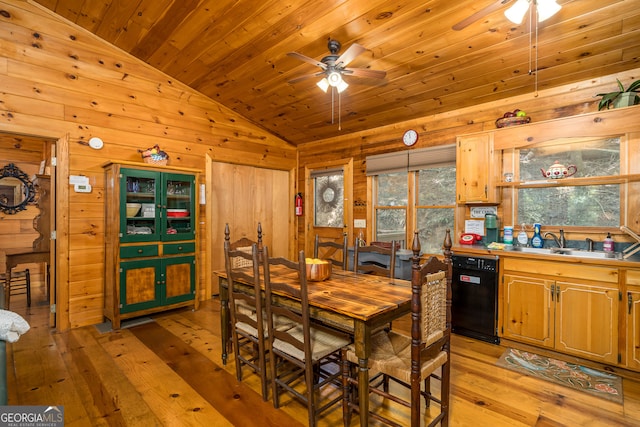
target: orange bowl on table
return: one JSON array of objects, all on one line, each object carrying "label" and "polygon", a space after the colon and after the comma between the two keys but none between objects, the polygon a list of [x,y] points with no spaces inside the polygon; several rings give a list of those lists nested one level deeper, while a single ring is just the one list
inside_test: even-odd
[{"label": "orange bowl on table", "polygon": [[311,258],[306,258],[306,272],[307,280],[312,281],[322,281],[327,279],[331,276],[332,270],[332,264],[328,261],[319,259]]}]

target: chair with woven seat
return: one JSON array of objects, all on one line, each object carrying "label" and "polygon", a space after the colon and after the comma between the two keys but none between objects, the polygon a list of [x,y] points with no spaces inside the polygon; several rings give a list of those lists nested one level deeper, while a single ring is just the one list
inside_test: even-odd
[{"label": "chair with woven seat", "polygon": [[[425,398],[425,405],[428,411],[432,400],[441,406],[438,415],[425,414],[427,426],[448,425],[448,418],[450,387],[451,284],[451,241],[450,232],[447,228],[444,244],[444,262],[432,256],[424,264],[420,265],[420,244],[417,231],[414,236],[412,266],[411,336],[407,336],[394,331],[381,331],[372,337],[372,349],[368,361],[370,370],[381,373],[410,390],[410,401],[383,389],[368,384],[370,393],[411,408],[411,427],[421,426],[421,397]],[[343,403],[344,425],[350,425],[352,411],[359,409],[354,393],[358,386],[358,379],[354,372],[359,363],[352,345],[342,351],[343,365]],[[396,426],[405,425],[372,410],[368,416],[386,424]],[[439,399],[431,393],[431,378],[439,379],[441,383]]]},{"label": "chair with woven seat", "polygon": [[[229,242],[225,240],[225,264],[229,285],[229,303],[231,322],[231,335],[236,367],[236,374],[238,381],[242,381],[243,375],[243,366],[247,366],[260,377],[262,386],[262,396],[265,402],[268,398],[268,389],[263,311],[261,294],[260,271],[257,244],[252,244],[250,254],[240,249],[232,249]],[[252,285],[244,286],[239,283]],[[234,263],[234,260],[242,261]]]},{"label": "chair with woven seat", "polygon": [[[229,241],[229,248],[234,251],[242,251],[248,254],[251,254],[253,244],[257,244],[259,262],[261,260],[262,246],[263,246],[262,237],[262,229],[260,221],[257,227],[257,240],[255,241],[245,237],[243,237],[231,243],[229,224],[225,224],[224,238],[225,244]],[[231,257],[231,266],[234,268],[249,267],[253,265],[252,260],[241,256]],[[238,300],[236,308],[237,310],[244,311],[244,314],[250,315],[255,314],[255,307],[245,305],[242,300]]]},{"label": "chair with woven seat", "polygon": [[[26,295],[27,307],[31,307],[31,281],[29,269],[18,271],[12,271],[8,288],[5,288],[5,299],[4,306],[6,310],[10,310],[10,300],[11,296]],[[5,285],[7,275],[4,273],[0,273],[0,284]]]},{"label": "chair with woven seat", "polygon": [[[340,350],[351,342],[346,336],[317,324],[311,326],[306,275],[305,252],[300,250],[297,262],[279,257],[270,258],[265,245],[263,253],[265,299],[270,353],[269,357],[273,402],[275,408],[280,407],[280,393],[285,390],[308,407],[308,426],[316,426],[321,413],[341,402],[342,398],[342,389],[340,383]],[[290,295],[300,302],[300,307],[289,307],[278,304],[278,294]],[[297,325],[287,330],[278,330],[275,323],[276,316],[288,319]],[[333,391],[326,388],[333,387]]]},{"label": "chair with woven seat", "polygon": [[[357,238],[354,252],[354,271],[360,273],[365,273],[378,275],[393,278],[395,274],[396,251],[397,245],[395,241],[392,241],[391,244],[385,246],[379,245],[360,246],[360,238]],[[388,263],[383,263],[370,258],[378,258],[377,255],[381,255],[388,259]],[[367,255],[374,255],[373,257]]]},{"label": "chair with woven seat", "polygon": [[335,266],[348,271],[348,238],[345,233],[341,242],[337,242],[334,240],[322,240],[319,235],[315,235],[314,258],[324,259],[330,261]]}]

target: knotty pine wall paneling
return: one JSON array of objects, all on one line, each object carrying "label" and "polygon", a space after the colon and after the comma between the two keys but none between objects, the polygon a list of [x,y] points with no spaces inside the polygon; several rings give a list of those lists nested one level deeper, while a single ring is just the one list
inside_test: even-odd
[{"label": "knotty pine wall paneling", "polygon": [[[636,79],[640,74],[640,68],[620,74],[608,75],[574,84],[534,92],[534,84],[532,76],[532,93],[526,95],[480,104],[474,107],[470,107],[383,127],[304,144],[298,146],[299,163],[298,178],[298,188],[304,188],[304,165],[341,158],[353,158],[354,169],[353,186],[354,218],[347,219],[348,226],[353,227],[353,219],[367,219],[366,240],[372,241],[372,220],[366,173],[366,156],[404,150],[411,150],[455,143],[458,135],[495,129],[495,121],[506,112],[518,108],[524,111],[536,122],[583,114],[596,111],[599,98],[594,94],[613,91],[617,86],[616,78],[625,78]],[[402,135],[406,129],[415,129],[419,134],[418,142],[411,148],[406,148],[402,142]],[[302,222],[298,226],[298,249],[303,249],[305,244],[305,232]],[[456,216],[464,215],[464,207],[457,207]],[[308,241],[306,251],[311,249]]]},{"label": "knotty pine wall paneling", "polygon": [[[76,193],[70,188],[68,200],[58,200],[58,215],[69,223],[68,249],[58,255],[57,263],[69,263],[57,286],[63,286],[68,309],[56,314],[57,328],[63,330],[102,322],[104,264],[102,258],[104,243],[104,173],[101,165],[109,161],[142,161],[138,151],[157,144],[170,155],[169,165],[203,170],[197,181],[208,185],[204,173],[206,155],[217,161],[282,170],[293,170],[296,165],[296,148],[250,123],[239,115],[95,37],[73,24],[32,3],[22,0],[0,0],[0,88],[0,132],[42,136],[55,140],[68,134],[69,142],[68,156],[57,159],[68,166],[67,176],[60,177],[59,185],[68,185],[68,174],[88,176],[92,193]],[[105,141],[102,150],[94,150],[88,146],[88,140],[95,135]],[[199,231],[206,230],[204,209],[201,205]],[[205,266],[203,250],[197,261],[199,266]],[[15,156],[11,148],[7,158]]]}]

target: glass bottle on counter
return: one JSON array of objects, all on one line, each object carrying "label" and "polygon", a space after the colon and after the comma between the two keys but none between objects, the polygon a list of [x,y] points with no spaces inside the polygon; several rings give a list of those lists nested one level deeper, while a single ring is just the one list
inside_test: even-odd
[{"label": "glass bottle on counter", "polygon": [[541,224],[535,222],[534,227],[534,233],[532,238],[531,239],[531,246],[534,248],[542,248],[544,243],[544,241],[540,233],[541,228]]},{"label": "glass bottle on counter", "polygon": [[517,242],[518,246],[526,247],[528,243],[528,236],[526,230],[525,224],[522,224],[519,232],[517,236]]}]

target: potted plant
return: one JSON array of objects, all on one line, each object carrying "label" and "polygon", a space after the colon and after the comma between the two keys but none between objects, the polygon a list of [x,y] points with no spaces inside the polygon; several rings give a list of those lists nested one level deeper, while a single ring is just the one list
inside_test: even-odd
[{"label": "potted plant", "polygon": [[619,91],[598,94],[595,96],[601,96],[602,98],[599,103],[598,107],[599,111],[605,108],[609,109],[611,105],[615,108],[630,106],[640,104],[640,96],[636,93],[640,91],[640,80],[633,81],[626,90],[618,78],[617,80]]}]

